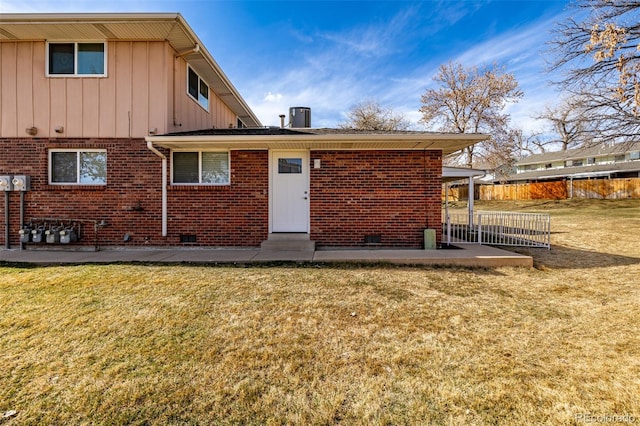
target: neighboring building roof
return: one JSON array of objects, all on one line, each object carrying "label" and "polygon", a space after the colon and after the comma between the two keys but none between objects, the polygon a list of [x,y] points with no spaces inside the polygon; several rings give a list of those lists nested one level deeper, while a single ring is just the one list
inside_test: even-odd
[{"label": "neighboring building roof", "polygon": [[192,132],[175,133],[159,136],[148,136],[146,140],[158,146],[173,149],[200,149],[232,146],[236,149],[349,149],[355,150],[370,149],[431,150],[442,150],[444,156],[489,138],[489,135],[479,134],[441,133],[401,131],[364,131],[348,129],[280,128],[274,127],[251,129],[209,129]]},{"label": "neighboring building roof", "polygon": [[579,159],[584,159],[590,157],[598,157],[623,154],[640,150],[640,140],[633,142],[627,142],[610,145],[597,145],[592,147],[571,149],[566,151],[548,152],[540,154],[534,154],[520,160],[515,163],[517,165],[528,165],[548,163],[556,161],[561,161]]},{"label": "neighboring building roof", "polygon": [[606,164],[599,164],[583,166],[567,167],[551,169],[530,171],[511,175],[499,180],[510,181],[537,180],[571,178],[583,178],[609,176],[620,173],[633,172],[640,172],[640,160],[633,161],[621,162]]},{"label": "neighboring building roof", "polygon": [[81,40],[134,41],[167,41],[209,85],[210,87],[248,127],[260,127],[261,123],[194,32],[179,13],[120,13],[114,14],[92,13],[79,13],[77,14],[2,14],[0,18],[0,41]]}]

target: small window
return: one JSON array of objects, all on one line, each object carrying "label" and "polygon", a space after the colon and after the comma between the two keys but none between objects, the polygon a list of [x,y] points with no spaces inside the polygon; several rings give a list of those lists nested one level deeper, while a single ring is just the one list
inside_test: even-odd
[{"label": "small window", "polygon": [[302,158],[280,158],[278,161],[278,174],[298,174],[302,173]]},{"label": "small window", "polygon": [[191,97],[199,103],[202,107],[208,111],[209,87],[198,75],[191,67],[188,67],[188,92]]},{"label": "small window", "polygon": [[587,160],[587,164],[591,165],[596,163],[596,161],[595,157],[588,157]]},{"label": "small window", "polygon": [[229,153],[216,151],[202,151],[198,152],[172,152],[172,165],[173,177],[172,182],[175,184],[197,184],[220,185],[228,185],[230,181]]},{"label": "small window", "polygon": [[640,159],[640,151],[634,151],[636,152],[631,152],[630,155],[629,159],[632,160],[636,160]]},{"label": "small window", "polygon": [[106,76],[106,43],[48,43],[47,68],[47,75],[52,76]]},{"label": "small window", "polygon": [[577,166],[583,166],[583,160],[573,160],[573,166],[579,167]]},{"label": "small window", "polygon": [[105,185],[107,181],[107,156],[105,150],[90,150],[86,151],[78,150],[52,150],[50,153],[50,184]]},{"label": "small window", "polygon": [[623,154],[621,155],[615,155],[614,161],[617,162],[624,162],[625,160],[625,155]]}]

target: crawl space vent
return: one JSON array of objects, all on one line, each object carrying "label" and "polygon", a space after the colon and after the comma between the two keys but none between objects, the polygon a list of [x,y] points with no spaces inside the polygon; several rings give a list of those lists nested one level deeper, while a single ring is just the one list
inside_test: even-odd
[{"label": "crawl space vent", "polygon": [[196,235],[190,234],[181,234],[180,237],[180,242],[183,243],[195,243],[197,242],[196,237]]},{"label": "crawl space vent", "polygon": [[375,235],[365,235],[364,240],[365,244],[380,244],[381,242],[381,235],[377,234]]}]

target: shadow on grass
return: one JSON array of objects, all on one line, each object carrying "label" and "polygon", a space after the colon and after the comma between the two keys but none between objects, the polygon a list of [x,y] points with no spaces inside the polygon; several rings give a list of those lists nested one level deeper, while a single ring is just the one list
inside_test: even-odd
[{"label": "shadow on grass", "polygon": [[552,245],[551,249],[510,248],[504,247],[504,249],[533,257],[535,268],[545,267],[563,269],[574,269],[593,268],[623,266],[640,264],[640,258],[615,254],[597,252],[557,245]]}]

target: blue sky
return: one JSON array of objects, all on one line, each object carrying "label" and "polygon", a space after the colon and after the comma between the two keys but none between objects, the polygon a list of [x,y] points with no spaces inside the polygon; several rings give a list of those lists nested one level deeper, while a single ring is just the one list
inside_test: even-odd
[{"label": "blue sky", "polygon": [[533,132],[542,126],[532,118],[546,105],[553,106],[558,96],[548,82],[552,77],[545,73],[546,45],[555,23],[565,18],[568,1],[538,0],[482,1],[478,0],[378,1],[282,1],[140,0],[80,1],[0,0],[0,13],[53,12],[180,12],[260,119],[264,125],[279,125],[278,114],[287,114],[290,106],[303,106],[312,108],[312,127],[335,127],[344,120],[344,113],[354,104],[370,98],[404,115],[420,130],[420,97],[433,83],[432,79],[441,64],[456,60],[466,66],[499,64],[515,75],[525,95],[518,104],[507,106],[514,125]]}]

